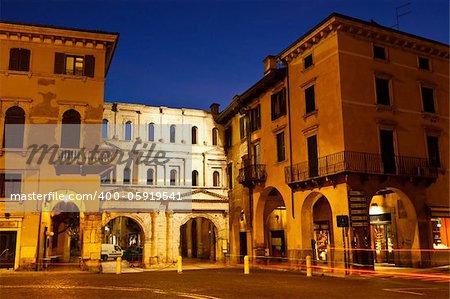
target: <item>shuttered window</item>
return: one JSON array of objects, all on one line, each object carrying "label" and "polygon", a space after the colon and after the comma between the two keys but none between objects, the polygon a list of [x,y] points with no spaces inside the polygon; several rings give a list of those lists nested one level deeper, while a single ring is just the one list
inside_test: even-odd
[{"label": "shuttered window", "polygon": [[314,85],[311,86],[305,89],[305,110],[306,114],[310,113],[316,110],[315,99],[315,89]]},{"label": "shuttered window", "polygon": [[257,105],[256,107],[250,110],[250,126],[251,132],[253,132],[260,129],[261,127],[261,112],[260,105]]},{"label": "shuttered window", "polygon": [[240,139],[243,140],[246,136],[246,119],[245,117],[241,117],[239,121],[240,123]]},{"label": "shuttered window", "polygon": [[389,80],[380,78],[376,78],[376,90],[377,104],[390,106],[389,105],[391,104],[390,99],[389,84]]},{"label": "shuttered window", "polygon": [[435,113],[434,92],[432,88],[426,87],[421,87],[422,98],[423,106],[423,111],[426,112],[431,113]]},{"label": "shuttered window", "polygon": [[271,114],[272,120],[275,120],[282,116],[286,115],[286,90],[284,87],[282,90],[276,93],[271,96]]},{"label": "shuttered window", "polygon": [[79,56],[56,52],[55,57],[54,74],[63,74],[68,75],[81,76],[94,77],[95,69],[95,58],[93,55]]},{"label": "shuttered window", "polygon": [[30,58],[31,52],[29,49],[19,48],[11,48],[10,51],[9,70],[16,71],[29,71]]},{"label": "shuttered window", "polygon": [[280,162],[285,160],[285,145],[284,132],[281,132],[276,135],[277,151],[277,161]]}]

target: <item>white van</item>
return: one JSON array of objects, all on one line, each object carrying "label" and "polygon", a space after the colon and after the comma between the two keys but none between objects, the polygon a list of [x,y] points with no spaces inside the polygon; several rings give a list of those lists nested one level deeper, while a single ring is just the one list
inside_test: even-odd
[{"label": "white van", "polygon": [[109,244],[102,244],[101,253],[101,258],[103,261],[107,261],[110,258],[116,259],[123,256],[123,251],[119,245]]}]

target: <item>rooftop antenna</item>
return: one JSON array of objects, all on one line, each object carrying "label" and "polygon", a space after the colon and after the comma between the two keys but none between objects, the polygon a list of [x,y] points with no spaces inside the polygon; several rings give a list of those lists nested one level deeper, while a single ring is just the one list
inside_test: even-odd
[{"label": "rooftop antenna", "polygon": [[396,7],[395,9],[396,13],[396,24],[392,26],[391,27],[391,28],[395,28],[398,30],[400,30],[400,22],[399,24],[400,17],[410,14],[412,12],[410,9],[411,2],[408,2],[404,4]]}]

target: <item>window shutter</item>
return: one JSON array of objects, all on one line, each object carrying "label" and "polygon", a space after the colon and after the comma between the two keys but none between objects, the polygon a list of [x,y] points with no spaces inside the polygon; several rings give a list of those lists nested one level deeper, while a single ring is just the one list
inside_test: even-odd
[{"label": "window shutter", "polygon": [[19,70],[19,55],[20,49],[18,48],[11,48],[10,51],[9,69],[10,70]]},{"label": "window shutter", "polygon": [[94,55],[86,55],[85,57],[84,74],[86,76],[90,77],[94,77],[95,59]]},{"label": "window shutter", "polygon": [[281,115],[286,115],[287,108],[286,105],[286,88],[283,88],[281,95],[280,104],[280,111]]},{"label": "window shutter", "polygon": [[64,74],[65,62],[65,54],[63,53],[55,52],[55,56],[54,73],[57,74]]},{"label": "window shutter", "polygon": [[277,94],[272,94],[271,97],[271,116],[272,120],[274,120],[278,117],[276,112],[277,98]]},{"label": "window shutter", "polygon": [[31,51],[28,49],[20,49],[20,53],[19,70],[22,71],[29,71],[30,57]]}]

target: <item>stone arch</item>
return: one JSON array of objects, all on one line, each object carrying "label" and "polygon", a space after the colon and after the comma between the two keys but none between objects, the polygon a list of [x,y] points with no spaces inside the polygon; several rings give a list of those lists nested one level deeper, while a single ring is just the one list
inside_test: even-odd
[{"label": "stone arch", "polygon": [[421,263],[420,240],[419,236],[418,217],[415,205],[409,196],[403,190],[393,187],[385,187],[378,190],[370,199],[369,208],[371,241],[371,246],[375,251],[375,261],[391,263],[400,266],[419,266]]},{"label": "stone arch", "polygon": [[221,246],[222,241],[224,240],[228,241],[228,227],[227,222],[223,214],[198,213],[182,214],[175,213],[173,219],[173,233],[174,231],[172,242],[173,254],[179,255],[181,252],[181,227],[189,221],[189,220],[197,218],[204,218],[208,220],[213,224],[216,229],[215,235],[216,245],[216,261],[221,261],[223,257]]},{"label": "stone arch", "polygon": [[[121,217],[132,219],[133,221],[137,223],[142,233],[142,263],[146,266],[150,264],[150,260],[151,256],[152,246],[156,246],[156,244],[152,244],[152,215],[149,213],[144,214],[136,213],[112,212],[107,212],[102,214],[102,219],[101,224],[102,228],[106,226],[111,220]],[[103,234],[103,229],[101,233]],[[103,241],[103,235],[102,239]]]},{"label": "stone arch", "polygon": [[[288,242],[287,237],[287,221],[281,222],[281,226],[272,231],[270,227],[271,225],[269,218],[273,213],[278,213],[281,215],[273,215],[277,220],[280,219],[286,218],[286,205],[283,197],[277,188],[271,186],[265,188],[260,194],[259,198],[257,200],[256,207],[254,213],[253,228],[254,232],[256,255],[259,256],[267,254],[267,250],[270,255],[274,254],[278,256],[283,257],[287,255]],[[277,245],[273,245],[272,241],[277,243]],[[282,243],[278,245],[278,241]]]},{"label": "stone arch", "polygon": [[[314,240],[314,207],[318,201],[322,198],[326,199],[331,213],[330,230],[333,226],[333,208],[329,199],[321,192],[313,191],[307,195],[301,207],[301,215],[302,219],[301,228],[302,243],[305,250],[312,250],[312,244],[311,240]],[[330,243],[334,243],[334,238],[332,238]]]}]

